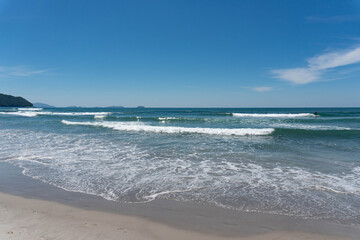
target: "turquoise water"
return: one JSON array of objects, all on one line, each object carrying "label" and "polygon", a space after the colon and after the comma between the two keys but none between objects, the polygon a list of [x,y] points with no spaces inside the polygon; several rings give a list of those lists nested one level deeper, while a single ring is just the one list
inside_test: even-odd
[{"label": "turquoise water", "polygon": [[0,161],[5,161],[22,168],[24,174],[69,191],[75,191],[98,195],[110,200],[125,202],[147,202],[159,198],[197,202],[244,211],[253,211],[297,216],[303,218],[324,219],[336,222],[355,224],[360,224],[360,108],[274,109],[194,109],[190,108],[176,109],[122,109],[100,108],[8,109],[2,108],[0,112]]}]

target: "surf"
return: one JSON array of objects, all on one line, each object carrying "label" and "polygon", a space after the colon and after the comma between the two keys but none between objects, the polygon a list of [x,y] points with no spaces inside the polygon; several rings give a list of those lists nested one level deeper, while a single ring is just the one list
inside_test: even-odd
[{"label": "surf", "polygon": [[278,113],[233,113],[231,114],[235,117],[246,117],[265,118],[290,118],[309,117],[316,117],[316,115],[312,113],[285,113],[287,114],[281,113],[282,114]]},{"label": "surf", "polygon": [[269,135],[274,132],[274,128],[236,128],[232,129],[228,128],[216,128],[186,127],[164,126],[155,126],[136,123],[128,124],[130,123],[116,122],[105,122],[107,121],[99,122],[74,122],[65,120],[61,120],[62,123],[68,125],[80,125],[89,126],[110,128],[115,130],[124,131],[147,132],[162,133],[177,134],[186,133],[199,134],[222,135],[235,135],[239,136],[254,135]]}]

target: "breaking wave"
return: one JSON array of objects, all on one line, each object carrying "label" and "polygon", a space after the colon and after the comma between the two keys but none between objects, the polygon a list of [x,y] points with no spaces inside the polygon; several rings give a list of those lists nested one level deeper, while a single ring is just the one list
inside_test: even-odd
[{"label": "breaking wave", "polygon": [[290,129],[309,130],[329,131],[334,130],[358,130],[347,127],[336,126],[328,125],[318,125],[300,124],[293,124],[281,123],[279,124],[274,124],[273,126],[277,128]]},{"label": "breaking wave", "polygon": [[155,126],[140,124],[138,123],[132,124],[120,122],[73,122],[65,120],[61,120],[62,123],[68,125],[80,125],[111,128],[115,130],[126,131],[140,131],[160,133],[196,133],[200,134],[223,135],[236,135],[240,136],[253,135],[268,135],[274,132],[274,128],[262,128],[258,129],[254,128],[238,128],[234,129],[226,128],[190,128],[186,127],[162,126]]},{"label": "breaking wave", "polygon": [[43,110],[43,108],[18,108],[19,111],[39,111]]},{"label": "breaking wave", "polygon": [[107,115],[112,114],[109,112],[39,112],[36,114],[43,115],[48,115],[65,116],[86,116]]},{"label": "breaking wave", "polygon": [[112,113],[108,112],[38,112],[42,110],[41,108],[28,109],[23,108],[19,108],[20,111],[12,112],[13,111],[4,112],[0,112],[0,114],[11,115],[23,116],[30,117],[35,117],[41,115],[47,115],[52,116],[50,115],[57,116],[93,116],[96,118],[103,118]]},{"label": "breaking wave", "polygon": [[306,117],[314,117],[316,116],[312,113],[290,113],[286,114],[268,113],[232,113],[233,116],[238,117],[249,117],[268,118],[289,118]]},{"label": "breaking wave", "polygon": [[0,114],[7,115],[25,116],[26,117],[33,117],[37,116],[37,112],[33,111],[29,111],[31,112],[0,112]]}]

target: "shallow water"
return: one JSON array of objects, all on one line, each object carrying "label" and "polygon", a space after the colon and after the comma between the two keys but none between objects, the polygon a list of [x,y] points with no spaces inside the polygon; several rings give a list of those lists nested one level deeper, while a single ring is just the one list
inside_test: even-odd
[{"label": "shallow water", "polygon": [[145,202],[160,198],[197,202],[246,211],[252,211],[292,215],[307,218],[325,219],[345,223],[360,223],[360,108],[308,109],[134,109],[87,108],[19,109],[0,109],[0,161],[5,161],[21,167],[24,174],[67,190],[99,195],[107,199],[124,202]]}]

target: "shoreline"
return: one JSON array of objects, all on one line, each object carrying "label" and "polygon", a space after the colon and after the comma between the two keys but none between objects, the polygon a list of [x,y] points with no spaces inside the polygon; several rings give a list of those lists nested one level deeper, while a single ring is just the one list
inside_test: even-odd
[{"label": "shoreline", "polygon": [[[98,196],[74,192],[69,192],[26,176],[21,173],[21,169],[7,162],[0,162],[0,212],[2,216],[0,223],[0,239],[46,239],[50,238],[63,239],[78,239],[83,237],[89,239],[119,239],[119,235],[126,239],[277,239],[357,239],[360,234],[360,227],[356,225],[345,225],[332,223],[320,220],[310,220],[271,214],[242,212],[194,203],[165,200],[157,200],[147,203],[121,203],[106,200]],[[33,227],[37,231],[30,231]]]}]

